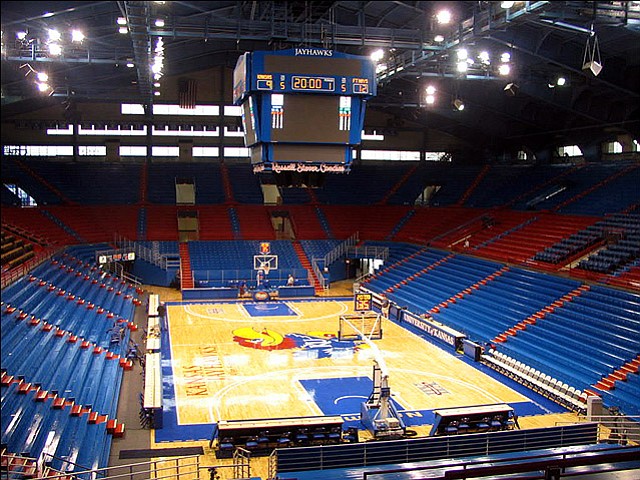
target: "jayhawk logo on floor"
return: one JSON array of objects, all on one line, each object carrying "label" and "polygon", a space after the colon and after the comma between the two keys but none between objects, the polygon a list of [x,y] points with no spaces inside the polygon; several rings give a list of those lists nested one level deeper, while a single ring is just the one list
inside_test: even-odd
[{"label": "jayhawk logo on floor", "polygon": [[314,331],[307,334],[302,334],[296,333],[284,335],[266,328],[260,330],[250,327],[243,327],[233,331],[233,340],[239,344],[245,347],[263,350],[275,350],[298,349],[302,351],[317,352],[317,358],[328,358],[339,352],[354,352],[367,347],[364,342],[356,341],[341,341],[337,339],[336,333],[330,332]]}]

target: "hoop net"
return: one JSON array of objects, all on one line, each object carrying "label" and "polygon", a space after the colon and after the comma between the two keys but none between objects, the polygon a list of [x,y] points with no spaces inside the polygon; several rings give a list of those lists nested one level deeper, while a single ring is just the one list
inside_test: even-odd
[{"label": "hoop net", "polygon": [[363,341],[377,339],[382,339],[382,334],[381,315],[375,312],[364,312],[361,314],[347,314],[339,316],[338,340],[347,340],[362,339]]},{"label": "hoop net", "polygon": [[379,348],[372,340],[382,338],[381,315],[374,312],[365,312],[361,314],[346,314],[339,317],[340,326],[339,324],[338,337],[340,340],[357,339],[361,340],[369,346],[373,354],[373,358],[380,368],[380,372],[383,378],[388,378],[388,372],[386,363]]}]

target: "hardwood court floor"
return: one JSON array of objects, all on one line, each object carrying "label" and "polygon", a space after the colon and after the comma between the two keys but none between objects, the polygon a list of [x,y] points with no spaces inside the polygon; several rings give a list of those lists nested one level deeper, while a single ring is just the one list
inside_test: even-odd
[{"label": "hardwood court floor", "polygon": [[[287,315],[259,315],[261,310],[235,303],[181,304],[178,293],[156,288],[163,301],[176,302],[168,307],[176,411],[179,424],[213,423],[217,420],[271,418],[322,415],[326,404],[318,405],[328,389],[337,387],[345,390],[330,393],[339,398],[349,396],[349,389],[356,384],[353,378],[372,377],[374,351],[365,347],[332,355],[336,350],[324,343],[326,334],[337,332],[339,315],[352,312],[353,300],[287,301]],[[443,408],[493,403],[514,403],[530,401],[525,396],[480,371],[454,355],[430,343],[390,321],[383,321],[383,338],[375,342],[387,366],[393,398],[407,411],[419,416],[421,411]],[[519,423],[523,429],[551,426],[558,422],[571,423],[578,419],[573,413],[520,416]],[[156,443],[152,434],[152,449],[170,446],[202,445],[205,451],[202,465],[229,465],[230,461],[216,459],[207,442]],[[267,458],[254,458],[251,462],[253,475],[267,478]],[[409,427],[421,436],[428,435],[431,425],[418,425]],[[319,337],[318,345],[300,344],[300,338]],[[319,382],[319,389],[302,387],[304,382]],[[232,477],[230,467],[220,470],[223,479]],[[282,348],[288,341],[290,348]],[[292,346],[290,340],[298,342]]]},{"label": "hardwood court floor", "polygon": [[[180,424],[212,423],[221,420],[307,416],[325,414],[316,402],[314,389],[303,388],[300,381],[319,380],[318,387],[341,388],[340,382],[321,382],[322,379],[372,378],[374,351],[363,344],[352,350],[339,348],[327,338],[337,332],[339,315],[353,312],[353,300],[335,301],[282,302],[288,307],[286,315],[259,316],[260,308],[266,308],[272,304],[258,305],[251,315],[241,303],[195,304],[170,306],[168,310],[177,415]],[[497,403],[527,402],[527,398],[414,334],[389,321],[383,321],[383,338],[374,342],[388,368],[393,398],[408,411]],[[356,383],[347,382],[341,396],[357,395],[348,389]]]}]

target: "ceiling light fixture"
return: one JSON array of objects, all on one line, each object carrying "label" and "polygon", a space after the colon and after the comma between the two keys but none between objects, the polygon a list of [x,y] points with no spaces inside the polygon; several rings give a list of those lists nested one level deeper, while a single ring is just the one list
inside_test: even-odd
[{"label": "ceiling light fixture", "polygon": [[444,41],[444,36],[439,34],[437,35],[435,35],[434,40],[435,42],[440,43]]},{"label": "ceiling light fixture", "polygon": [[464,110],[465,106],[462,100],[458,98],[456,98],[453,102],[453,104],[454,108],[458,111],[460,111]]},{"label": "ceiling light fixture", "polygon": [[509,75],[511,71],[511,67],[507,64],[501,64],[498,68],[498,73],[503,76],[505,76]]},{"label": "ceiling light fixture", "polygon": [[118,17],[116,23],[119,25],[126,25],[127,23],[127,21],[125,17]]},{"label": "ceiling light fixture", "polygon": [[51,55],[58,56],[62,54],[62,46],[56,43],[53,43],[49,44],[49,52]]},{"label": "ceiling light fixture", "polygon": [[451,22],[451,17],[452,19],[451,12],[448,10],[440,10],[436,15],[436,19],[439,24],[447,24]]},{"label": "ceiling light fixture", "polygon": [[85,37],[85,36],[82,31],[75,29],[71,31],[71,37],[73,42],[79,43],[83,41]]},{"label": "ceiling light fixture", "polygon": [[61,39],[61,35],[59,31],[55,29],[49,29],[48,31],[48,35],[49,41],[54,42],[58,41]]},{"label": "ceiling light fixture", "polygon": [[370,57],[373,62],[379,62],[384,56],[384,51],[381,49],[377,49],[379,50],[376,50],[370,54]]}]

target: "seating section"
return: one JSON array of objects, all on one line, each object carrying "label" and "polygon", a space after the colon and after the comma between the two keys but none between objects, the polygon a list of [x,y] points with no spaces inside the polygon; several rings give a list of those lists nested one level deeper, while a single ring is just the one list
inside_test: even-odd
[{"label": "seating section", "polygon": [[588,215],[605,215],[612,212],[622,211],[638,203],[638,186],[640,182],[640,169],[636,163],[623,163],[619,165],[605,166],[599,168],[610,174],[599,183],[590,188],[585,188],[576,199],[560,207],[558,212],[567,214]]},{"label": "seating section", "polygon": [[12,452],[18,452],[36,458],[45,450],[56,457],[51,463],[54,468],[66,472],[106,467],[112,437],[124,434],[124,425],[117,422],[116,413],[123,372],[133,366],[125,357],[129,347],[129,335],[135,308],[140,302],[137,297],[141,290],[67,253],[63,254],[37,267],[31,272],[3,290],[2,331],[2,443]]},{"label": "seating section", "polygon": [[[618,370],[637,356],[640,344],[640,295],[600,286],[588,287],[576,280],[555,276],[434,250],[422,249],[409,254],[401,260],[390,259],[389,265],[363,282],[366,287],[379,293],[385,293],[395,303],[419,314],[425,314],[442,323],[464,333],[471,339],[484,344],[499,341],[495,349],[553,379],[582,392],[586,389],[602,390],[602,378]],[[619,405],[627,414],[638,414],[638,407],[626,392],[635,385],[627,377],[606,390],[608,405]],[[616,385],[624,385],[618,394]],[[558,392],[555,399],[563,397]]]},{"label": "seating section", "polygon": [[640,257],[640,214],[615,214],[598,223],[602,235],[607,245],[587,258],[580,261],[579,268],[602,273],[611,273],[623,267]]},{"label": "seating section", "polygon": [[225,199],[219,163],[198,163],[180,162],[178,163],[149,163],[147,174],[147,201],[152,204],[176,205],[176,180],[182,180],[194,183],[196,204],[222,204]]},{"label": "seating section", "polygon": [[409,310],[421,314],[429,311],[441,303],[498,270],[501,266],[495,263],[464,256],[456,256],[440,251],[426,249],[417,252],[380,273],[366,280],[366,285],[373,290],[381,293],[386,292],[389,299],[400,305],[407,305]]},{"label": "seating section", "polygon": [[[582,390],[590,388],[595,391],[601,390],[596,385],[600,380],[637,356],[640,343],[640,295],[599,286],[594,286],[560,307],[547,310],[543,318],[498,346],[497,349],[570,385]],[[640,413],[637,397],[624,395],[625,387],[617,392],[617,385],[632,385],[626,381],[616,382],[607,399],[615,398],[615,402],[608,405],[618,405],[626,414],[635,415]]]},{"label": "seating section", "polygon": [[52,219],[43,214],[44,210],[40,209],[30,208],[2,207],[2,220],[3,224],[10,225],[12,230],[17,229],[22,232],[22,236],[36,238],[40,239],[38,243],[44,245],[54,245],[63,246],[78,243],[77,239],[60,225],[55,223]]},{"label": "seating section", "polygon": [[[483,215],[484,211],[457,207],[449,207],[433,208],[426,207],[415,209],[415,213],[406,221],[395,234],[393,238],[395,241],[418,243],[430,243],[435,246],[448,249],[453,241],[447,242],[446,238],[449,233],[455,230],[461,225],[465,224]],[[456,234],[455,239],[459,238]]]},{"label": "seating section", "polygon": [[233,233],[232,229],[231,220],[228,213],[227,207],[222,205],[201,205],[197,207],[199,224],[199,240],[225,240],[233,237]]},{"label": "seating section", "polygon": [[[230,241],[208,242],[193,241],[188,243],[191,266],[197,286],[202,287],[222,287],[235,286],[240,281],[246,281],[249,287],[255,286],[254,256],[260,254],[260,241]],[[306,281],[308,274],[301,264],[291,242],[283,240],[275,240],[270,242],[271,254],[278,256],[278,269],[269,273],[268,280],[274,285],[284,285],[289,274],[293,274],[299,285]]]},{"label": "seating section", "polygon": [[437,320],[467,334],[470,339],[481,342],[488,342],[497,335],[537,312],[578,286],[579,282],[541,275],[518,268],[501,268],[494,276],[491,272],[485,281],[481,280],[478,284],[471,287],[472,291],[458,297],[455,302],[430,314]]},{"label": "seating section", "polygon": [[340,240],[303,240],[300,242],[309,260],[316,259],[322,259],[331,251],[343,242]]},{"label": "seating section", "polygon": [[593,220],[577,217],[564,217],[543,214],[533,215],[529,213],[512,211],[501,211],[490,214],[490,221],[485,223],[485,228],[469,236],[469,244],[474,253],[483,257],[514,263],[524,262],[534,257],[537,253],[566,236],[593,222]]},{"label": "seating section", "polygon": [[[621,164],[587,164],[582,168],[571,170],[563,179],[563,184],[566,188],[560,192],[547,198],[536,204],[535,208],[539,210],[552,210],[562,213],[570,213],[584,215],[603,215],[612,211],[623,210],[637,200],[637,196],[619,198],[612,203],[618,207],[611,209],[611,204],[600,205],[596,202],[589,201],[584,193],[593,189],[597,190],[609,182],[611,178],[622,172],[629,165]],[[581,204],[585,204],[584,208],[576,208]],[[617,193],[611,195],[617,197]]]},{"label": "seating section", "polygon": [[239,224],[239,228],[240,238],[244,240],[271,240],[275,239],[274,229],[271,223],[270,213],[265,207],[253,205],[238,205],[233,208],[236,212]]},{"label": "seating section", "polygon": [[371,205],[380,202],[386,194],[402,177],[407,169],[413,166],[414,162],[396,162],[381,162],[369,162],[353,167],[349,175],[327,175],[322,189],[317,190],[316,196],[319,202],[326,205]]},{"label": "seating section", "polygon": [[250,204],[259,205],[263,203],[263,195],[260,182],[260,177],[254,174],[249,166],[245,163],[239,164],[226,164],[234,200],[242,204]]},{"label": "seating section", "polygon": [[468,207],[482,208],[499,207],[514,201],[519,197],[529,199],[535,195],[549,183],[551,183],[567,170],[565,166],[531,165],[513,166],[493,165],[477,186],[464,204]]},{"label": "seating section", "polygon": [[327,220],[334,238],[345,240],[355,233],[359,233],[360,237],[372,240],[385,240],[410,208],[395,205],[371,207],[358,205],[350,206],[324,205],[319,208]]},{"label": "seating section", "polygon": [[607,273],[623,266],[639,256],[640,214],[614,214],[601,221],[596,222],[574,233],[539,252],[534,256],[534,260],[557,264],[565,264],[593,249],[598,249],[596,256],[592,256],[580,262],[580,268]]},{"label": "seating section", "polygon": [[1,257],[2,271],[10,270],[34,257],[37,245],[8,231],[3,230],[1,233]]}]

